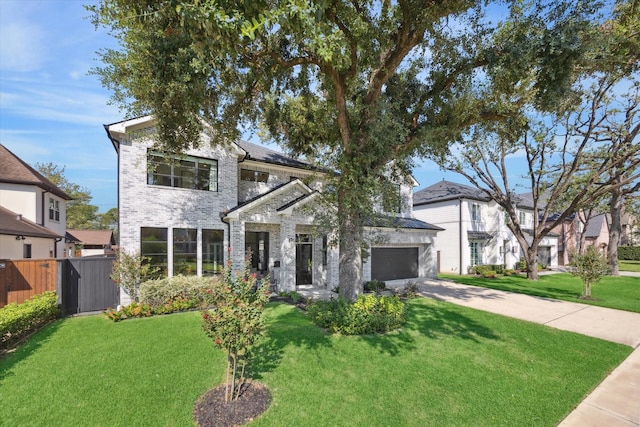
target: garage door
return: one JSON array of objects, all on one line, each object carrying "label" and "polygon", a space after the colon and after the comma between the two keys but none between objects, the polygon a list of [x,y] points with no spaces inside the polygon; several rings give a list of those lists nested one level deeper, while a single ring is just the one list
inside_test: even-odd
[{"label": "garage door", "polygon": [[381,280],[389,280],[413,278],[418,277],[418,247],[408,247],[404,248],[372,248],[372,269],[371,271],[372,279]]}]

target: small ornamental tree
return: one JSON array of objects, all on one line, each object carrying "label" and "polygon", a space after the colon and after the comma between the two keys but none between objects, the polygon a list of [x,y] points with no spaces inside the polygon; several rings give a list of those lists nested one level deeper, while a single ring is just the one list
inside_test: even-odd
[{"label": "small ornamental tree", "polygon": [[589,246],[583,254],[575,253],[570,264],[576,269],[571,273],[575,276],[579,277],[583,283],[583,293],[581,297],[586,299],[591,297],[591,288],[593,284],[598,282],[603,276],[608,274],[609,270],[606,258],[600,254],[598,250],[593,246]]},{"label": "small ornamental tree", "polygon": [[214,282],[214,286],[205,297],[205,304],[202,311],[203,325],[204,331],[213,341],[215,346],[227,352],[227,363],[225,387],[225,401],[229,402],[238,398],[245,381],[245,372],[251,357],[251,353],[263,329],[262,313],[265,305],[269,299],[268,278],[264,278],[258,285],[255,273],[250,275],[248,256],[243,273],[233,274],[230,261],[223,272],[223,280],[218,283]]},{"label": "small ornamental tree", "polygon": [[139,287],[142,281],[152,278],[157,274],[158,268],[153,266],[149,263],[150,258],[137,253],[128,253],[124,251],[116,251],[116,260],[114,263],[110,277],[118,287],[122,288],[131,298],[134,302],[139,302]]}]

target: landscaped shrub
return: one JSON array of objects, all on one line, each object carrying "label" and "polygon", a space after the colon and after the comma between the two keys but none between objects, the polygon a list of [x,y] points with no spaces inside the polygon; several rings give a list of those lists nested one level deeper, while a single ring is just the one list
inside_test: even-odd
[{"label": "landscaped shrub", "polygon": [[206,293],[213,286],[213,282],[219,282],[219,277],[208,277],[188,276],[178,275],[178,276],[146,281],[139,286],[140,302],[150,305],[154,313],[166,313],[185,310],[200,307]]},{"label": "landscaped shrub", "polygon": [[34,331],[59,316],[60,312],[57,304],[57,294],[52,291],[48,291],[34,296],[20,304],[12,303],[0,309],[0,349],[6,349],[25,336]]},{"label": "landscaped shrub", "polygon": [[396,296],[378,296],[370,294],[359,296],[356,302],[352,303],[343,298],[335,299],[328,301],[318,301],[308,306],[308,312],[312,320],[319,326],[327,329],[331,332],[347,335],[354,335],[383,333],[400,328],[405,323],[405,304]]},{"label": "landscaped shrub", "polygon": [[370,281],[365,282],[363,288],[364,288],[364,292],[371,292],[378,293],[385,289],[386,285],[384,281],[380,281],[375,279]]},{"label": "landscaped shrub", "polygon": [[415,298],[419,292],[419,288],[418,284],[414,281],[408,281],[403,288],[401,288],[397,294],[401,297],[409,299]]},{"label": "landscaped shrub", "polygon": [[618,260],[627,260],[640,261],[640,246],[618,246]]},{"label": "landscaped shrub", "polygon": [[160,314],[153,311],[152,307],[147,304],[137,302],[133,301],[130,305],[126,306],[122,306],[119,310],[110,308],[104,311],[105,315],[112,320],[116,322],[122,320],[129,318],[144,317],[149,317],[155,314]]},{"label": "landscaped shrub", "polygon": [[137,253],[128,253],[124,251],[116,251],[116,257],[110,277],[118,287],[122,288],[130,297],[132,301],[139,301],[139,287],[142,282],[151,278],[156,277],[159,271],[157,267],[153,267],[149,262],[150,258]]}]

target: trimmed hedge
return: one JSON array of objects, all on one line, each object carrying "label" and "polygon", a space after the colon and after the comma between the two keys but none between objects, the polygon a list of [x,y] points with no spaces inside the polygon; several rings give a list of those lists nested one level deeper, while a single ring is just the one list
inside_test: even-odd
[{"label": "trimmed hedge", "polygon": [[618,260],[627,260],[640,261],[640,246],[618,246]]},{"label": "trimmed hedge", "polygon": [[57,294],[52,291],[48,291],[34,296],[20,304],[14,303],[9,304],[0,309],[0,351],[9,348],[21,339],[31,333],[35,331],[50,321],[58,317],[60,313],[57,303]]},{"label": "trimmed hedge", "polygon": [[182,309],[198,308],[202,302],[204,294],[212,287],[212,282],[220,280],[216,277],[209,277],[187,276],[179,275],[155,280],[151,280],[141,283],[139,293],[141,303],[149,305],[155,312],[162,311],[163,306],[169,308],[177,302],[182,303],[179,305],[187,305]]}]

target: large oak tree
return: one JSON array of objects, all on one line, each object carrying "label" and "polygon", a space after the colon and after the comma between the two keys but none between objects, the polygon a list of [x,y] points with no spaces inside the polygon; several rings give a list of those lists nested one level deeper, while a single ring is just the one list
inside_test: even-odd
[{"label": "large oak tree", "polygon": [[[409,173],[413,156],[439,155],[476,123],[505,119],[504,105],[487,104],[474,87],[481,84],[489,73],[505,73],[511,76],[527,76],[538,89],[538,103],[551,109],[572,79],[573,64],[581,57],[596,4],[592,2],[536,2],[533,8],[499,24],[491,23],[486,10],[498,14],[506,5],[470,0],[321,0],[189,1],[173,0],[104,0],[92,9],[96,24],[107,25],[120,42],[121,50],[102,51],[103,67],[97,71],[105,85],[114,91],[114,100],[127,107],[130,115],[152,113],[157,120],[158,137],[165,148],[179,151],[197,143],[204,122],[218,144],[237,139],[241,128],[257,124],[291,152],[328,165],[338,172],[333,178],[339,245],[339,277],[341,294],[353,300],[362,290],[361,274],[364,219],[373,212],[372,202],[384,186],[387,166],[392,160],[401,177]],[[508,40],[492,40],[492,32],[497,26],[518,36]],[[507,5],[519,11],[523,2],[515,1]]]}]

